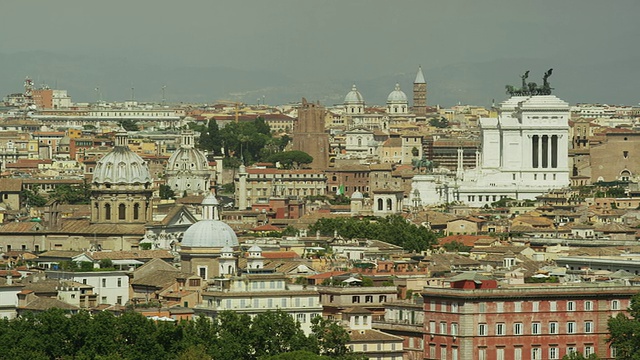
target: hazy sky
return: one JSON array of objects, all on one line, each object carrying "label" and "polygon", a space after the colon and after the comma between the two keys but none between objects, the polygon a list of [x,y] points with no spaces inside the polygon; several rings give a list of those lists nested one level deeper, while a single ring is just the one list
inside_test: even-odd
[{"label": "hazy sky", "polygon": [[515,58],[532,58],[605,64],[613,59],[639,59],[640,50],[638,46],[640,1],[542,0],[517,1],[511,0],[439,0],[392,1],[388,0],[243,0],[223,1],[201,0],[114,0],[105,1],[83,0],[3,0],[0,9],[0,54],[39,50],[74,55],[96,55],[171,66],[225,66],[243,70],[266,70],[280,72],[309,80],[333,77],[356,81],[384,74],[413,71],[419,63],[426,69],[455,63]]}]

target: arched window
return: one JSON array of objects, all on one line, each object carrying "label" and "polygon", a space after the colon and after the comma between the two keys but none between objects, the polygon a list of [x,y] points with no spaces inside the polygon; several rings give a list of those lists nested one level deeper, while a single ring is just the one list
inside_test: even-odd
[{"label": "arched window", "polygon": [[107,203],[104,207],[105,213],[105,220],[111,220],[111,205]]},{"label": "arched window", "polygon": [[391,199],[387,199],[387,210],[390,211],[393,209],[392,206],[392,201]]},{"label": "arched window", "polygon": [[378,199],[378,210],[380,211],[384,210],[384,206],[383,201],[382,199]]},{"label": "arched window", "polygon": [[360,137],[359,136],[357,140],[358,146],[361,146],[362,144],[362,138]]},{"label": "arched window", "polygon": [[139,203],[135,203],[133,209],[133,216],[134,220],[138,220],[139,218],[139,213],[140,207]]},{"label": "arched window", "polygon": [[621,173],[620,180],[623,181],[630,181],[631,175],[630,171],[625,169]]},{"label": "arched window", "polygon": [[118,209],[118,216],[119,220],[126,220],[126,208],[125,204],[119,204]]}]

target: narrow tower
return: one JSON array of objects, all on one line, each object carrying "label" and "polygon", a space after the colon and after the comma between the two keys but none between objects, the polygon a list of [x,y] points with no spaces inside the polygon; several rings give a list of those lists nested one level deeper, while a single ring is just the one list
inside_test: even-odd
[{"label": "narrow tower", "polygon": [[328,135],[325,131],[324,125],[326,112],[324,107],[313,103],[308,102],[303,97],[301,106],[298,111],[298,121],[295,129],[293,133],[293,149],[305,152],[313,157],[313,162],[310,164],[312,169],[323,170],[328,169],[329,161],[329,144]]},{"label": "narrow tower", "polygon": [[426,116],[426,107],[427,85],[422,72],[421,66],[419,66],[417,74],[413,84],[413,108],[412,110],[414,114],[419,117],[423,117]]}]

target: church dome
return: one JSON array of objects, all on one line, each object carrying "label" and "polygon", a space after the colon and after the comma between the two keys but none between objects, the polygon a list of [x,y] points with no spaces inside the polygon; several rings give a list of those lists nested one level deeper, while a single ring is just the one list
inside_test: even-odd
[{"label": "church dome", "polygon": [[351,196],[351,199],[364,199],[363,193],[360,193],[362,192],[356,190],[356,191],[353,192]]},{"label": "church dome", "polygon": [[167,164],[167,168],[168,172],[189,172],[208,171],[208,162],[204,153],[197,149],[193,148],[187,148],[181,147],[174,152],[170,157]]},{"label": "church dome", "polygon": [[396,83],[394,91],[391,92],[388,97],[387,102],[388,103],[407,103],[408,99],[405,93],[401,90],[400,89],[400,85]]},{"label": "church dome", "polygon": [[116,143],[114,149],[99,160],[98,160],[93,173],[93,182],[100,184],[104,183],[115,184],[143,184],[150,183],[152,180],[147,164],[141,157],[129,149],[127,145],[127,140],[126,131],[121,129],[116,135]]},{"label": "church dome", "polygon": [[364,104],[364,100],[361,94],[357,89],[355,84],[354,84],[351,91],[345,96],[344,103],[347,104]]},{"label": "church dome", "polygon": [[200,220],[189,227],[185,232],[180,245],[184,247],[201,248],[214,248],[235,247],[239,246],[238,238],[232,228],[224,222],[217,220]]}]

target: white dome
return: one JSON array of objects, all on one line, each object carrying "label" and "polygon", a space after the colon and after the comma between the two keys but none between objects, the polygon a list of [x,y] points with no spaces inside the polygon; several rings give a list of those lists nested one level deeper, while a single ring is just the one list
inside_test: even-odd
[{"label": "white dome", "polygon": [[344,100],[344,104],[364,104],[364,100],[361,94],[357,89],[355,84],[354,84],[351,91],[346,95]]},{"label": "white dome", "polygon": [[357,190],[353,192],[351,196],[351,199],[362,199],[364,198],[363,194],[359,191],[357,191]]},{"label": "white dome", "polygon": [[181,147],[172,154],[168,160],[167,167],[167,172],[173,174],[183,172],[197,172],[208,171],[208,162],[204,153],[197,149],[193,148],[183,148]]},{"label": "white dome", "polygon": [[232,228],[224,222],[217,220],[201,220],[191,225],[185,232],[181,244],[182,247],[203,248],[214,248],[235,247],[239,246],[238,238]]},{"label": "white dome", "polygon": [[141,157],[133,152],[127,146],[116,146],[113,150],[97,161],[93,175],[93,182],[100,184],[104,183],[115,184],[146,184],[152,181],[147,164]]},{"label": "white dome", "polygon": [[388,103],[407,103],[408,99],[405,93],[401,90],[400,89],[400,85],[396,83],[394,91],[391,92],[388,97],[387,102]]}]

